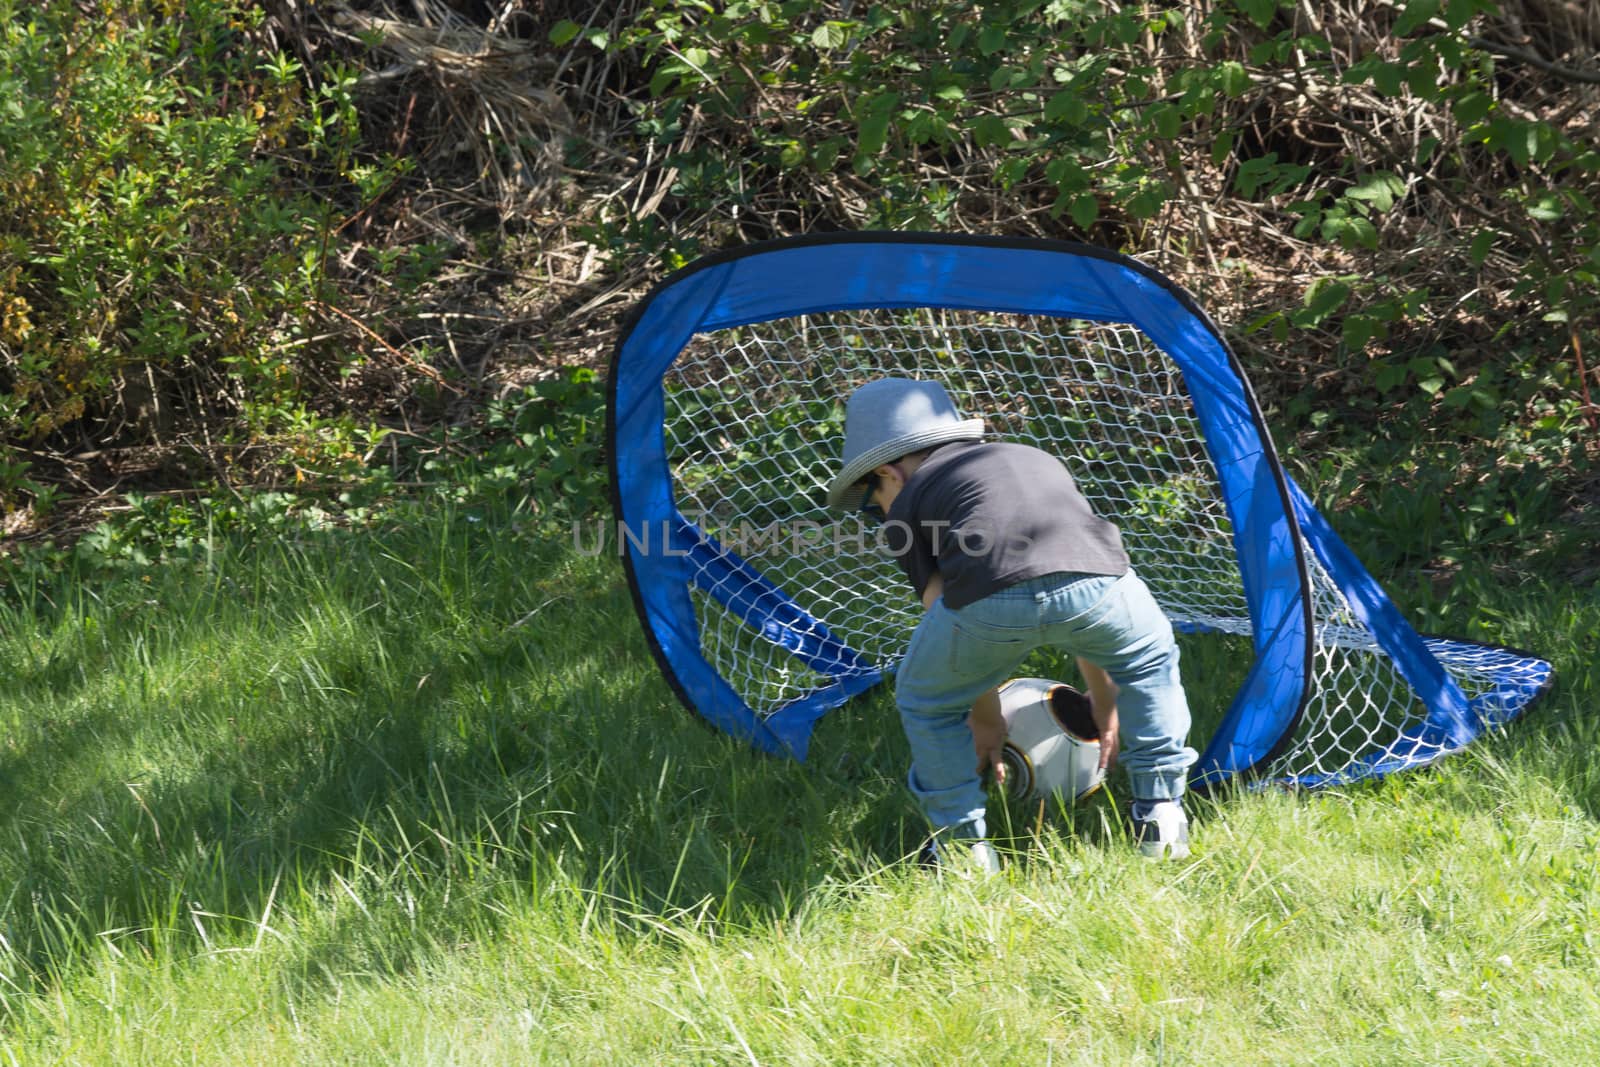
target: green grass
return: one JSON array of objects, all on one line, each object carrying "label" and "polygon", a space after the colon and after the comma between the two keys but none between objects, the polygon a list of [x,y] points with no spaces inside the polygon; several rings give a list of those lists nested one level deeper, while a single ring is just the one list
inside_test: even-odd
[{"label": "green grass", "polygon": [[[902,862],[921,830],[901,783],[906,755],[892,707],[879,695],[828,717],[805,766],[759,756],[695,721],[668,692],[646,650],[616,560],[581,555],[563,531],[520,526],[503,512],[409,511],[376,528],[240,541],[148,573],[25,582],[0,598],[0,1064],[397,1064],[1488,1063],[1589,1063],[1600,1042],[1600,669],[1600,597],[1557,581],[1510,583],[1463,571],[1447,598],[1399,585],[1428,629],[1499,638],[1552,656],[1561,686],[1515,728],[1432,770],[1318,795],[1230,794],[1197,803],[1193,860],[1161,866],[1136,861],[1119,826],[1120,790],[1071,812],[1006,812],[1008,872],[990,883],[934,877]],[[1186,660],[1191,686],[1205,686],[1203,659]]]}]

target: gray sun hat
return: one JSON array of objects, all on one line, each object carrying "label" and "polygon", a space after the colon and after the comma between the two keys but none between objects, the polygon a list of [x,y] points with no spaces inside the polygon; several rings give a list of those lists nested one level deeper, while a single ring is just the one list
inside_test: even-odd
[{"label": "gray sun hat", "polygon": [[828,485],[827,504],[830,508],[852,510],[864,503],[860,484],[876,467],[911,453],[949,442],[981,440],[985,428],[982,418],[962,420],[945,389],[936,382],[886,377],[861,386],[847,400],[845,438],[841,473]]}]

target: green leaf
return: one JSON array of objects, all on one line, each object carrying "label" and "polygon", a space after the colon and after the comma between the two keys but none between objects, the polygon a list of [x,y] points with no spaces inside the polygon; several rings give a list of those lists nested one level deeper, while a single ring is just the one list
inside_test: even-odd
[{"label": "green leaf", "polygon": [[1417,62],[1408,69],[1405,82],[1415,95],[1423,100],[1434,101],[1440,96],[1443,88],[1439,85],[1436,59],[1431,62]]},{"label": "green leaf", "polygon": [[1419,356],[1408,360],[1407,367],[1410,373],[1421,379],[1436,377],[1442,378],[1453,369],[1435,357],[1429,356]]},{"label": "green leaf", "polygon": [[1013,138],[1004,118],[998,115],[989,114],[979,117],[973,126],[974,136],[978,146],[999,145],[1003,146],[1012,142]]},{"label": "green leaf", "polygon": [[[1270,66],[1282,62],[1289,51],[1289,43],[1281,36],[1252,45],[1247,55],[1250,64],[1258,66]],[[1288,326],[1284,323],[1283,327],[1286,337]]]},{"label": "green leaf", "polygon": [[1315,279],[1307,289],[1304,299],[1305,308],[1313,324],[1321,321],[1343,304],[1352,291],[1349,285],[1334,278],[1325,276]]},{"label": "green leaf", "polygon": [[1167,200],[1167,190],[1162,184],[1153,182],[1140,187],[1136,193],[1125,202],[1125,209],[1136,219],[1147,219],[1153,217]]},{"label": "green leaf", "polygon": [[1280,174],[1281,170],[1277,163],[1277,154],[1270,152],[1263,156],[1241,161],[1235,175],[1235,185],[1241,194],[1248,198],[1254,195],[1259,188]]},{"label": "green leaf", "polygon": [[1245,13],[1258,28],[1265,29],[1271,21],[1277,9],[1277,0],[1236,0],[1239,9]]},{"label": "green leaf", "polygon": [[1044,114],[1048,121],[1059,121],[1074,127],[1082,125],[1088,115],[1088,106],[1079,93],[1069,89],[1057,92],[1047,101]]},{"label": "green leaf", "polygon": [[582,31],[583,27],[576,22],[566,19],[562,19],[549,29],[548,38],[550,43],[558,47],[568,44]]},{"label": "green leaf", "polygon": [[1408,70],[1408,63],[1387,60],[1376,54],[1370,54],[1359,60],[1346,69],[1341,79],[1346,84],[1357,84],[1370,83],[1382,93],[1390,96],[1397,95],[1404,85]]},{"label": "green leaf", "polygon": [[1396,36],[1405,36],[1420,26],[1424,25],[1437,14],[1440,6],[1439,0],[1409,0],[1396,21],[1391,32]]},{"label": "green leaf", "polygon": [[1525,123],[1520,131],[1520,136],[1514,134],[1508,144],[1508,149],[1519,163],[1525,165],[1535,159],[1539,146],[1539,139],[1536,125],[1532,123]]},{"label": "green leaf", "polygon": [[920,110],[912,114],[911,118],[902,125],[902,133],[908,143],[920,146],[932,142],[951,143],[950,128],[947,120],[942,115],[932,112]]},{"label": "green leaf", "polygon": [[1488,94],[1475,90],[1459,99],[1451,106],[1457,121],[1463,126],[1477,125],[1494,107],[1494,98]]},{"label": "green leaf", "polygon": [[1088,230],[1099,216],[1099,205],[1096,197],[1090,193],[1082,193],[1075,197],[1070,204],[1069,211],[1070,216],[1080,229]]},{"label": "green leaf", "polygon": [[1046,179],[1064,193],[1072,193],[1086,189],[1089,184],[1089,175],[1077,161],[1067,156],[1059,156],[1047,164],[1045,171]]},{"label": "green leaf", "polygon": [[1480,229],[1475,235],[1469,247],[1469,257],[1475,265],[1481,266],[1492,248],[1498,235],[1491,229]]},{"label": "green leaf", "polygon": [[869,160],[880,152],[885,144],[890,117],[899,100],[898,94],[893,92],[883,92],[870,97],[862,104],[859,112],[861,116],[858,122],[858,142],[856,162],[857,171],[861,171],[863,162]]},{"label": "green leaf", "polygon": [[1405,184],[1403,180],[1391,172],[1379,171],[1366,176],[1353,187],[1343,193],[1346,198],[1369,202],[1374,209],[1380,212],[1386,212],[1391,209],[1396,198],[1404,194]]},{"label": "green leaf", "polygon": [[1162,104],[1151,109],[1150,116],[1158,137],[1164,140],[1170,140],[1176,138],[1181,130],[1182,122],[1182,115],[1178,108],[1169,104]]},{"label": "green leaf", "polygon": [[[1139,40],[1144,31],[1144,20],[1137,11],[1125,10],[1106,18],[1102,24],[1107,36],[1112,40],[1122,45],[1130,45]],[[1115,11],[1115,6],[1105,5]]]},{"label": "green leaf", "polygon": [[946,84],[935,90],[933,94],[935,98],[952,102],[964,100],[966,96],[965,90],[958,84]]},{"label": "green leaf", "polygon": [[830,50],[843,47],[849,40],[850,32],[854,27],[853,23],[834,20],[826,20],[813,31],[811,38],[813,45],[822,50]]},{"label": "green leaf", "polygon": [[1552,128],[1543,122],[1514,120],[1498,116],[1491,120],[1485,141],[1490,147],[1504,150],[1518,166],[1526,166],[1531,162],[1548,160],[1555,150],[1558,138]]},{"label": "green leaf", "polygon": [[1538,162],[1547,162],[1553,158],[1562,140],[1561,136],[1554,127],[1542,121],[1531,124],[1531,131],[1534,143],[1531,152],[1532,158]]},{"label": "green leaf", "polygon": [[1013,155],[1000,164],[994,172],[994,179],[1001,189],[1009,191],[1025,178],[1030,165],[1030,160],[1021,156]]},{"label": "green leaf", "polygon": [[1544,222],[1556,222],[1565,216],[1564,208],[1561,200],[1558,196],[1551,194],[1545,194],[1527,205],[1528,214],[1536,220]]},{"label": "green leaf", "polygon": [[1444,7],[1444,19],[1450,31],[1459,31],[1477,14],[1495,9],[1494,0],[1447,0]]},{"label": "green leaf", "polygon": [[1379,392],[1386,394],[1392,392],[1404,383],[1407,377],[1406,366],[1387,363],[1379,363],[1374,383]]},{"label": "green leaf", "polygon": [[843,138],[835,137],[823,141],[814,147],[811,154],[812,166],[820,173],[825,174],[831,172],[836,165],[846,143]]},{"label": "green leaf", "polygon": [[988,82],[991,91],[997,91],[1025,83],[1028,77],[1027,72],[1008,65],[1000,65],[990,75]]},{"label": "green leaf", "polygon": [[1222,91],[1231,98],[1241,97],[1248,89],[1251,83],[1248,72],[1242,63],[1230,60],[1222,63],[1217,67],[1218,84]]},{"label": "green leaf", "polygon": [[649,91],[652,96],[659,97],[663,95],[673,86],[688,69],[683,63],[674,61],[665,64],[652,75],[649,84]]},{"label": "green leaf", "polygon": [[1375,226],[1366,218],[1356,215],[1330,213],[1324,217],[1323,234],[1325,238],[1337,241],[1346,248],[1355,247],[1374,249],[1378,246],[1378,235]]},{"label": "green leaf", "polygon": [[1225,131],[1214,140],[1211,151],[1211,159],[1213,164],[1219,167],[1223,165],[1232,154],[1235,143],[1235,134],[1230,131]]},{"label": "green leaf", "polygon": [[978,42],[979,51],[983,56],[988,56],[1000,51],[1005,47],[1007,36],[1005,27],[997,25],[990,25],[983,28],[980,32]]},{"label": "green leaf", "polygon": [[1302,218],[1295,224],[1293,231],[1294,236],[1301,239],[1306,239],[1316,232],[1323,221],[1324,213],[1318,202],[1301,202],[1290,206],[1290,210],[1303,212]]}]

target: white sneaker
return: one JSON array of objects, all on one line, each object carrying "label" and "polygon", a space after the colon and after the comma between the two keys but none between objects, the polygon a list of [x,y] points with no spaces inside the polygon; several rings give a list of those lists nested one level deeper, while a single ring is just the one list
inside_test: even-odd
[{"label": "white sneaker", "polygon": [[963,873],[975,873],[987,877],[998,875],[1002,869],[997,854],[990,843],[984,839],[941,840],[935,837],[924,844],[918,855],[918,863],[922,866],[944,871]]},{"label": "white sneaker", "polygon": [[977,840],[966,848],[967,861],[970,866],[985,877],[990,877],[998,875],[1002,869],[997,854],[987,840]]},{"label": "white sneaker", "polygon": [[1187,817],[1180,803],[1174,799],[1154,802],[1135,802],[1133,823],[1134,839],[1142,856],[1153,859],[1184,859],[1190,855]]}]

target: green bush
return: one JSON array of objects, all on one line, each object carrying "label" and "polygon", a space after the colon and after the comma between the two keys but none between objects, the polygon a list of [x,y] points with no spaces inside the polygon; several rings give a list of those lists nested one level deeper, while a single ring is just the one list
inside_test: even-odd
[{"label": "green bush", "polygon": [[605,390],[595,371],[587,368],[567,368],[555,375],[488,402],[476,423],[461,430],[440,431],[431,453],[416,463],[431,492],[462,503],[500,496],[510,497],[513,512],[566,518],[590,515],[607,506],[609,478],[604,454]]},{"label": "green bush", "polygon": [[715,7],[690,0],[650,0],[620,34],[558,25],[549,40],[578,54],[599,49],[635,65],[636,154],[660,161],[640,187],[671,190],[639,211],[610,210],[582,232],[592,246],[618,264],[648,256],[664,271],[716,246],[817,229],[921,229],[1085,240],[1131,253],[1194,290],[1237,348],[1290,462],[1377,567],[1450,573],[1470,556],[1509,564],[1544,558],[1581,575],[1592,569],[1594,522],[1582,502],[1591,497],[1599,411],[1590,402],[1600,308],[1600,101],[1599,22],[1524,0],[1408,0],[1390,5],[1214,0],[1192,5],[1110,5],[1087,0],[930,0],[915,4],[742,0]]},{"label": "green bush", "polygon": [[[636,57],[650,79],[637,100],[640,132],[676,171],[672,202],[650,217],[611,216],[589,230],[590,241],[613,255],[624,245],[672,268],[703,245],[819,228],[938,229],[1086,239],[1136,254],[1194,288],[1239,340],[1266,400],[1286,407],[1310,395],[1324,411],[1352,403],[1371,418],[1420,392],[1431,398],[1433,416],[1477,430],[1490,410],[1503,422],[1577,421],[1584,397],[1575,359],[1580,333],[1600,318],[1600,155],[1593,136],[1600,110],[1584,88],[1600,71],[1572,70],[1558,49],[1584,47],[1551,31],[1531,47],[1515,30],[1520,2],[1416,0],[1384,6],[1239,0],[1180,6],[1103,4],[1086,0],[937,0],[911,5],[741,0],[717,8],[684,0],[653,0],[624,34],[601,43],[560,25],[551,40]],[[1571,34],[1600,33],[1575,22]]]},{"label": "green bush", "polygon": [[66,446],[85,439],[99,446],[205,441],[219,465],[250,447],[268,443],[304,473],[325,469],[363,446],[358,421],[340,409],[338,384],[364,362],[368,342],[353,343],[335,258],[346,249],[340,226],[381,192],[398,168],[361,158],[353,70],[331,65],[310,75],[294,57],[263,50],[262,14],[241,0],[45,0],[41,3],[0,0],[0,439]]}]

